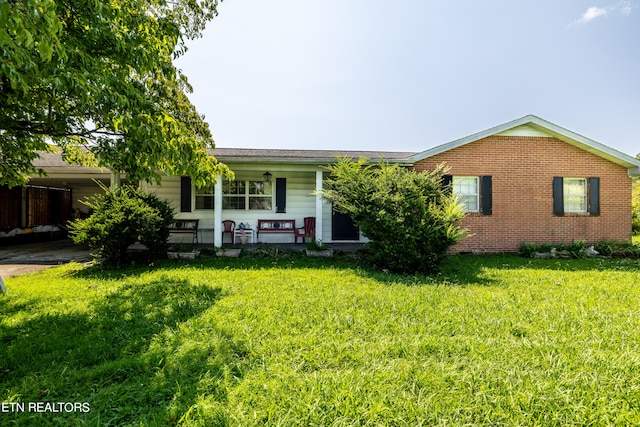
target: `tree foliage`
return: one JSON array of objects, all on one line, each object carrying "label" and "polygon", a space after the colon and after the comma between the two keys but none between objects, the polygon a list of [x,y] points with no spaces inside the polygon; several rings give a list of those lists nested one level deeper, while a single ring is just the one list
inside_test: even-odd
[{"label": "tree foliage", "polygon": [[174,213],[168,201],[160,200],[153,194],[147,193],[135,187],[124,186],[114,190],[103,187],[105,193],[93,196],[84,202],[94,211],[88,218],[74,220],[69,224],[70,234],[74,242],[88,245],[102,260],[106,265],[119,266],[125,262],[127,254],[127,248],[138,240],[148,248],[147,255],[154,258],[166,255],[169,235],[169,227],[174,221]]},{"label": "tree foliage", "polygon": [[44,173],[32,165],[39,152],[51,152],[58,146],[66,160],[71,162],[104,167],[127,173],[129,180],[160,181],[159,172],[190,175],[198,186],[210,183],[216,173],[229,174],[229,170],[206,152],[214,146],[207,123],[185,95],[192,90],[186,78],[173,64],[173,60],[186,51],[186,41],[200,36],[206,22],[216,16],[217,0],[0,0],[0,145],[0,184],[18,185],[25,183],[29,173]]},{"label": "tree foliage", "polygon": [[395,271],[408,273],[435,271],[445,256],[449,247],[463,238],[466,233],[457,224],[465,216],[456,198],[444,189],[441,184],[445,166],[440,166],[434,171],[417,173],[409,169],[384,163],[372,164],[363,159],[356,162],[343,158],[333,165],[327,166],[332,175],[326,180],[326,187],[323,191],[323,198],[332,203],[335,209],[350,216],[363,234],[370,240],[368,246],[376,265]]}]

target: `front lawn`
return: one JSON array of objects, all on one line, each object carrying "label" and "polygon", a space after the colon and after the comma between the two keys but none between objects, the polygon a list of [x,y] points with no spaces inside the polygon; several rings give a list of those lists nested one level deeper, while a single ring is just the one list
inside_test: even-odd
[{"label": "front lawn", "polygon": [[640,425],[640,260],[537,260],[498,255],[451,257],[441,274],[429,277],[396,276],[359,268],[345,261],[311,260],[300,257],[268,257],[263,259],[199,260],[188,263],[163,263],[147,268],[106,272],[73,264],[5,281],[10,294],[0,298],[0,425],[272,426],[343,426],[362,425],[425,426],[476,425],[497,426]]}]

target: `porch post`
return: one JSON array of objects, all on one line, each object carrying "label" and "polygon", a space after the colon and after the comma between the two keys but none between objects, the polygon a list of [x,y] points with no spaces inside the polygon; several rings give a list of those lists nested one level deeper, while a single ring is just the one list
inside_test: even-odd
[{"label": "porch post", "polygon": [[222,196],[223,190],[223,178],[221,174],[217,174],[216,177],[216,181],[214,191],[214,247],[222,247],[222,208],[223,200]]},{"label": "porch post", "polygon": [[315,203],[316,211],[316,229],[315,231],[316,241],[322,240],[323,232],[323,203],[321,194],[323,186],[323,170],[316,170],[316,176],[315,193],[316,199]]},{"label": "porch post", "polygon": [[117,171],[111,170],[110,182],[110,186],[111,190],[115,190],[115,189],[120,187],[121,184],[120,175],[119,171]]}]

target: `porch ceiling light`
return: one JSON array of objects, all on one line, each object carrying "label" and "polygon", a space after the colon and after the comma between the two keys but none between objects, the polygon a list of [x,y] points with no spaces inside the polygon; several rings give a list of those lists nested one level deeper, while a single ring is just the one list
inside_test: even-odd
[{"label": "porch ceiling light", "polygon": [[270,182],[271,180],[272,174],[268,171],[264,173],[263,176],[265,182]]}]

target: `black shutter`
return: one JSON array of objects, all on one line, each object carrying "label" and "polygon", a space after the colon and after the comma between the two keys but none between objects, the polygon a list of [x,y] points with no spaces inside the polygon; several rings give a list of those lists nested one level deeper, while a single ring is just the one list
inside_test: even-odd
[{"label": "black shutter", "polygon": [[276,178],[276,213],[286,213],[286,178]]},{"label": "black shutter", "polygon": [[563,177],[553,177],[553,216],[564,216],[564,209],[563,186]]},{"label": "black shutter", "polygon": [[192,188],[191,181],[190,177],[185,176],[181,177],[180,190],[180,212],[191,212]]},{"label": "black shutter", "polygon": [[452,190],[453,175],[443,175],[442,180],[442,187],[446,194],[451,194]]},{"label": "black shutter", "polygon": [[480,176],[480,199],[480,212],[484,215],[492,215],[492,176]]},{"label": "black shutter", "polygon": [[592,216],[600,216],[600,199],[599,195],[600,191],[600,179],[596,177],[588,178],[589,205],[589,214]]}]

